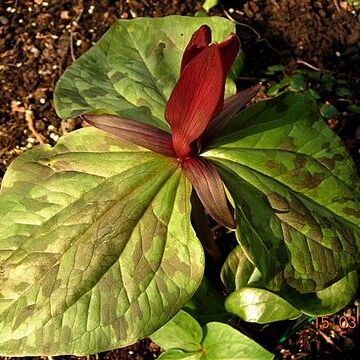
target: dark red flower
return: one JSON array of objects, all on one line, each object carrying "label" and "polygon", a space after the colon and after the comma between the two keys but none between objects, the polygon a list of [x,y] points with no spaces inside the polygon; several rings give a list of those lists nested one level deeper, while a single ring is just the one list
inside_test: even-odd
[{"label": "dark red flower", "polygon": [[87,115],[83,116],[89,123],[101,129],[112,133],[126,140],[167,156],[177,158],[185,174],[192,183],[199,198],[210,215],[220,223],[231,228],[235,228],[235,223],[227,203],[223,183],[216,167],[211,162],[200,156],[202,150],[207,143],[222,131],[230,119],[244,107],[249,100],[254,97],[260,88],[259,84],[236,94],[224,102],[225,79],[239,51],[239,40],[233,32],[224,42],[211,44],[211,29],[206,25],[202,25],[193,35],[183,54],[179,78],[166,105],[165,118],[171,128],[171,135],[165,131],[138,121],[126,119],[111,115]]}]

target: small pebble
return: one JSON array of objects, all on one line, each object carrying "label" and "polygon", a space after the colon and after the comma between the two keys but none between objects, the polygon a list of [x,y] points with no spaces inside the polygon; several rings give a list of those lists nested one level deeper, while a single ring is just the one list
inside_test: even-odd
[{"label": "small pebble", "polygon": [[347,10],[348,5],[347,1],[340,1],[339,6],[340,4],[340,6],[343,10]]},{"label": "small pebble", "polygon": [[9,22],[9,20],[4,16],[0,16],[0,23],[3,25],[7,25]]},{"label": "small pebble", "polygon": [[28,143],[34,144],[36,140],[35,138],[29,137],[27,140]]},{"label": "small pebble", "polygon": [[82,40],[80,39],[76,41],[76,46],[80,47],[79,46],[81,45],[82,41]]},{"label": "small pebble", "polygon": [[43,98],[42,98],[38,101],[42,104],[45,104],[46,100]]},{"label": "small pebble", "polygon": [[335,52],[336,57],[341,57],[341,53],[338,51]]},{"label": "small pebble", "polygon": [[32,46],[30,50],[31,53],[36,57],[38,57],[40,54],[40,50],[38,49],[34,46]]},{"label": "small pebble", "polygon": [[59,139],[59,135],[58,135],[54,133],[50,133],[49,137],[54,141],[57,142]]},{"label": "small pebble", "polygon": [[93,14],[95,6],[91,5],[88,10],[88,12],[90,15]]},{"label": "small pebble", "polygon": [[51,131],[55,130],[55,126],[51,124],[49,125],[48,126],[48,130]]}]

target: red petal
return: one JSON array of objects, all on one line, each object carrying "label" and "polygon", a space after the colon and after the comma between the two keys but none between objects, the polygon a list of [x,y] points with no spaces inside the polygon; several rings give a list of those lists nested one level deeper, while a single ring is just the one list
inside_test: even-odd
[{"label": "red petal", "polygon": [[223,111],[214,118],[211,121],[208,127],[203,134],[202,139],[204,143],[215,137],[215,136],[220,135],[221,131],[225,128],[228,123],[238,112],[242,110],[247,103],[257,94],[261,87],[261,83],[259,83],[251,87],[241,91],[227,99],[224,105]]},{"label": "red petal", "polygon": [[85,120],[92,125],[100,129],[113,134],[128,142],[141,146],[161,154],[172,157],[176,157],[172,144],[171,135],[165,131],[147,124],[132,120],[126,119],[112,115],[81,115]]},{"label": "red petal", "polygon": [[185,174],[193,185],[196,192],[204,207],[210,215],[219,223],[230,228],[235,228],[235,222],[228,206],[223,184],[220,176],[215,166],[205,159],[191,158],[182,162],[182,168]]},{"label": "red petal", "polygon": [[240,42],[236,34],[232,33],[231,34],[227,39],[222,42],[218,44],[220,49],[223,66],[223,70],[226,79],[226,77],[239,51],[240,46]]},{"label": "red petal", "polygon": [[214,114],[216,110],[219,100],[223,98],[224,90],[224,77],[223,73],[219,47],[218,45],[210,45],[193,58],[181,74],[179,79],[167,103],[165,111],[165,117],[171,127],[174,150],[179,158],[186,158],[190,153],[190,144],[200,136],[207,126]]},{"label": "red petal", "polygon": [[194,32],[185,50],[182,58],[181,67],[181,73],[185,67],[197,54],[211,43],[211,30],[208,25],[203,25],[195,32]]},{"label": "red petal", "polygon": [[[222,62],[224,78],[224,83],[228,73],[238,53],[240,45],[240,42],[237,36],[233,33],[226,39],[218,44],[220,50]],[[224,101],[223,96],[219,101],[216,109],[214,113],[214,116],[218,115],[222,110],[224,105]],[[224,86],[225,88],[225,83]]]}]

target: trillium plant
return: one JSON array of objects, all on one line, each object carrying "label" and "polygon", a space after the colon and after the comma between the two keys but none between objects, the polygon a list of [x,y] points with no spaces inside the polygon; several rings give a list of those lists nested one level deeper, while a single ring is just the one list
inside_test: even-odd
[{"label": "trillium plant", "polygon": [[[174,16],[156,19],[117,20],[96,45],[69,67],[57,83],[54,100],[57,113],[64,120],[78,116],[91,125],[63,136],[55,146],[42,145],[24,153],[11,164],[3,180],[0,196],[0,353],[8,356],[74,354],[90,354],[129,345],[148,336],[165,350],[160,358],[179,359],[271,359],[274,355],[226,323],[233,316],[249,322],[266,323],[309,315],[322,315],[337,312],[355,297],[358,285],[360,214],[358,179],[355,167],[340,139],[322,121],[315,102],[305,93],[290,93],[245,107],[260,90],[260,83],[236,93],[235,81],[242,66],[243,56],[233,23],[218,17],[196,18]],[[220,225],[236,237],[238,244],[225,258],[209,229],[209,221]],[[227,296],[223,298],[204,275],[205,262],[208,268],[221,266],[220,276]]]}]

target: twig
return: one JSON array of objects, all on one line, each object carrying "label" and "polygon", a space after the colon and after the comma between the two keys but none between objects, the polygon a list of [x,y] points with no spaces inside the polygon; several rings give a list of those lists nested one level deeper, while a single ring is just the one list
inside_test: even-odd
[{"label": "twig", "polygon": [[305,61],[301,60],[297,60],[296,63],[304,65],[309,68],[315,71],[322,72],[331,73],[331,71],[325,69],[321,69],[312,65]]},{"label": "twig", "polygon": [[333,2],[335,6],[337,11],[340,12],[340,8],[338,3],[337,0],[333,0]]},{"label": "twig", "polygon": [[28,127],[30,131],[37,141],[38,143],[43,144],[45,143],[45,137],[36,131],[34,124],[33,111],[31,110],[25,110],[25,119],[27,122]]},{"label": "twig", "polygon": [[271,3],[275,5],[274,6],[278,9],[280,9],[280,7],[278,3],[277,4],[276,0],[271,0]]},{"label": "twig", "polygon": [[[228,19],[234,22],[239,26],[241,26],[250,29],[257,37],[257,42],[265,42],[268,47],[278,54],[281,54],[281,52],[270,44],[270,43],[267,39],[262,37],[258,31],[251,26],[245,23],[240,22],[234,19],[225,8],[223,10]],[[236,13],[241,15],[241,13],[239,10],[235,10]]]},{"label": "twig", "polygon": [[323,337],[323,338],[327,343],[335,348],[338,352],[342,353],[342,350],[334,343],[330,337],[319,329],[317,329],[316,332]]},{"label": "twig", "polygon": [[[237,25],[242,26],[248,28],[257,36],[258,40],[262,39],[261,38],[261,36],[259,32],[255,29],[249,25],[248,24],[239,22],[232,17],[226,9],[224,9],[224,12],[225,14],[229,19],[230,20],[236,23]],[[236,13],[240,12],[237,10],[235,10]]]},{"label": "twig", "polygon": [[[83,1],[81,0],[79,1],[79,5],[81,6],[79,13],[76,18],[72,21],[72,25],[77,26],[79,21],[82,16],[84,10]],[[73,36],[73,31],[71,27],[70,34],[70,54],[73,62],[77,61],[74,53]]]},{"label": "twig", "polygon": [[76,60],[74,52],[73,39],[73,33],[71,29],[70,34],[70,51],[71,57],[74,63]]}]

